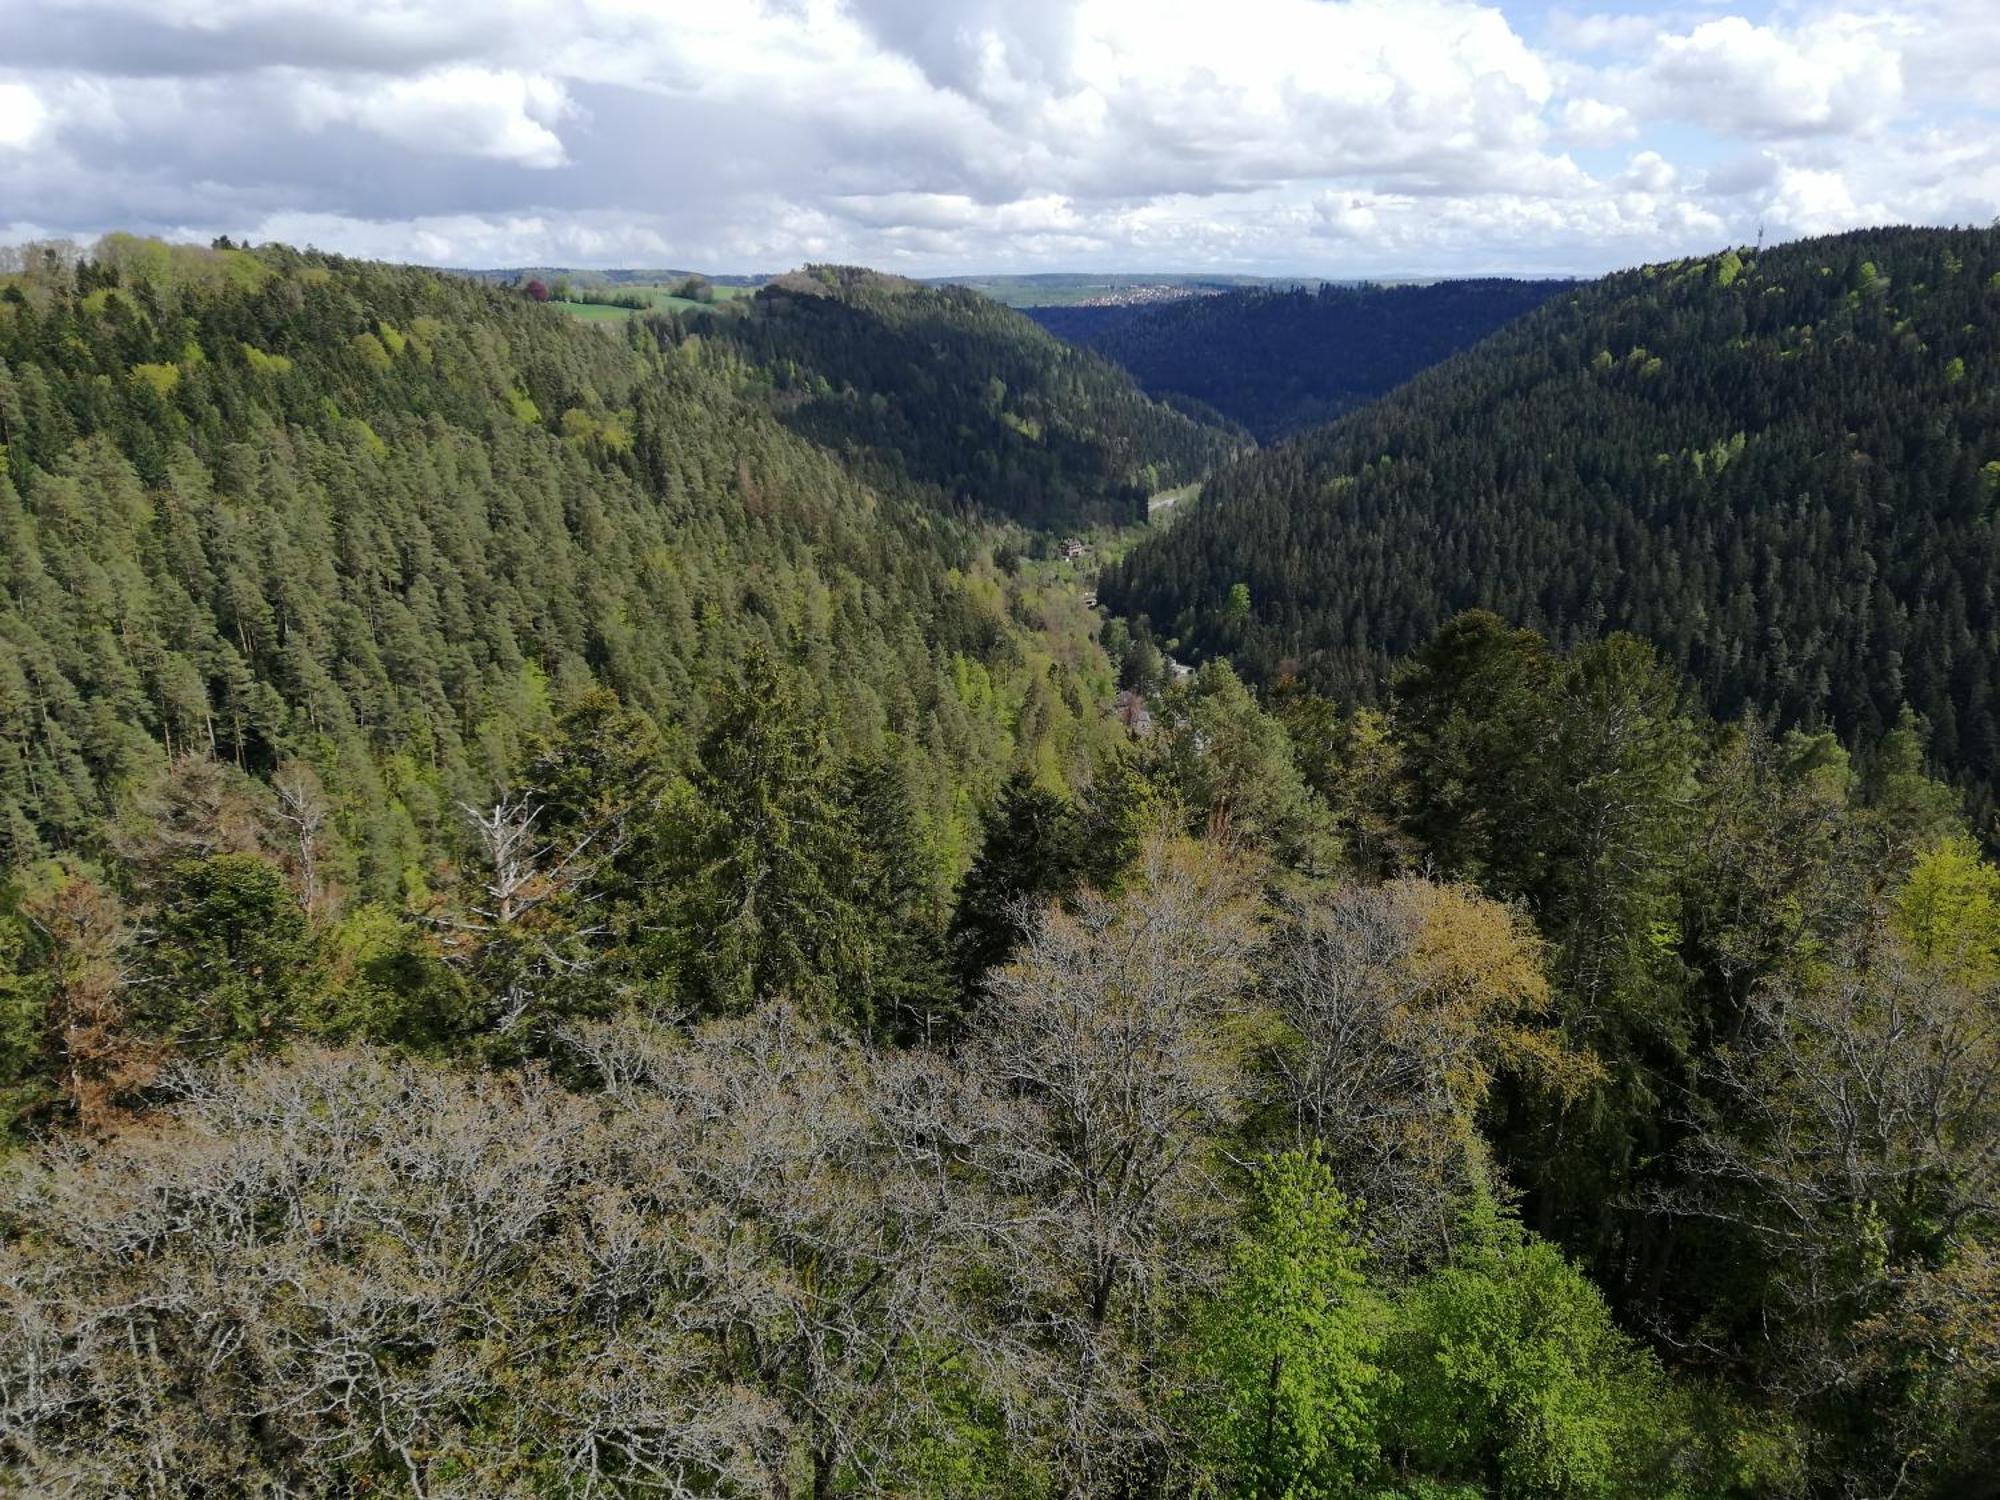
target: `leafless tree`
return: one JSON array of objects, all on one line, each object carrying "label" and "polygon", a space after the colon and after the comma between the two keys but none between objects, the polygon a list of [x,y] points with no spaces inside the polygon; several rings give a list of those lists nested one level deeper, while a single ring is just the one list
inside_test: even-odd
[{"label": "leafless tree", "polygon": [[912,1436],[940,1429],[935,1386],[967,1348],[969,1328],[951,1297],[963,1277],[969,1141],[980,1106],[943,1060],[918,1054],[886,1059],[824,1031],[781,1002],[745,1018],[713,1023],[685,1038],[674,1029],[632,1021],[591,1029],[578,1039],[621,1105],[629,1190],[667,1212],[676,1262],[667,1278],[687,1290],[670,1315],[676,1334],[707,1351],[713,1384],[748,1391],[764,1416],[764,1491],[775,1497],[832,1495],[842,1484],[884,1493],[895,1486],[897,1454]]},{"label": "leafless tree", "polygon": [[301,1474],[373,1473],[427,1495],[433,1468],[482,1467],[464,1418],[493,1382],[498,1340],[534,1306],[538,1249],[581,1178],[583,1115],[543,1085],[472,1079],[318,1053],[290,1066],[268,1065],[240,1079],[190,1074],[173,1123],[121,1136],[90,1157],[57,1150],[9,1185],[7,1213],[35,1227],[0,1256],[9,1327],[0,1345],[0,1443],[38,1493],[151,1494],[236,1491],[254,1473],[281,1484]]},{"label": "leafless tree", "polygon": [[266,854],[270,847],[269,794],[253,779],[235,767],[206,754],[179,755],[133,794],[118,824],[111,830],[111,846],[126,862],[141,893],[153,892],[178,862],[224,854]]},{"label": "leafless tree", "polygon": [[279,764],[270,784],[275,801],[274,816],[286,835],[286,852],[300,905],[309,917],[319,916],[322,905],[332,896],[325,883],[328,835],[333,811],[317,773],[308,762],[292,759]]},{"label": "leafless tree", "polygon": [[1147,1359],[1168,1310],[1210,1263],[1201,1248],[1229,1225],[1216,1138],[1246,1105],[1240,1052],[1231,1024],[1256,936],[1253,872],[1221,850],[1157,836],[1148,843],[1122,897],[1087,894],[1031,923],[1016,962],[990,978],[969,1066],[1007,1105],[977,1150],[980,1170],[1011,1209],[993,1248],[1010,1318],[1048,1355],[1045,1396],[1058,1406],[1045,1428],[1066,1435],[1049,1458],[1068,1493],[1099,1491],[1123,1470],[1146,1464],[1158,1441],[1159,1403],[1149,1400]]},{"label": "leafless tree", "polygon": [[458,805],[474,837],[482,873],[469,898],[432,918],[443,931],[446,958],[473,969],[494,996],[494,1029],[502,1034],[517,1029],[552,981],[581,974],[590,964],[590,943],[603,929],[577,920],[571,907],[587,898],[589,884],[605,860],[615,857],[624,833],[621,823],[594,823],[557,842],[540,833],[543,809],[529,796],[510,792],[483,806]]},{"label": "leafless tree", "polygon": [[24,242],[17,245],[0,245],[0,274],[21,275],[35,286],[53,289],[68,289],[74,285],[77,269],[84,257],[84,251],[74,242],[62,238]]},{"label": "leafless tree", "polygon": [[1447,1248],[1451,1227],[1472,1192],[1494,1187],[1478,1118],[1498,1070],[1520,1070],[1561,1090],[1593,1076],[1591,1060],[1568,1052],[1537,1022],[1550,1002],[1539,942],[1519,915],[1464,888],[1407,878],[1377,886],[1353,887],[1292,904],[1260,968],[1263,991],[1289,1029],[1266,1055],[1303,1136],[1321,1141],[1348,1191],[1368,1201],[1378,1256],[1407,1266],[1433,1260]]}]

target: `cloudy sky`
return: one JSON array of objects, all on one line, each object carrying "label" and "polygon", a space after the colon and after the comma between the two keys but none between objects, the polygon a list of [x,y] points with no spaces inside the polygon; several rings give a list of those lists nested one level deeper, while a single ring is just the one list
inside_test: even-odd
[{"label": "cloudy sky", "polygon": [[0,0],[0,241],[122,228],[204,239],[220,232],[449,265],[648,265],[754,272],[832,258],[918,272],[1120,268],[1358,275],[1592,271],[1767,236],[1778,239],[1883,221],[1987,223],[2000,213],[2000,0],[1786,0],[1619,8],[1432,0]]}]

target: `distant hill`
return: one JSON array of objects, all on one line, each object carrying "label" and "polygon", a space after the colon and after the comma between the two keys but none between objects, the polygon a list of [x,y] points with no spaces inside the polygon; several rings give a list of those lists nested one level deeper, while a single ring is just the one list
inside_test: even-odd
[{"label": "distant hill", "polygon": [[1458,611],[1479,605],[1567,640],[1621,627],[1650,637],[1725,716],[1753,707],[1870,741],[1908,704],[1930,720],[1934,755],[1988,796],[2000,772],[2000,231],[1883,229],[1647,267],[1571,291],[1372,406],[1212,478],[1200,503],[1103,579],[1104,598],[1202,652],[1225,652],[1267,679],[1295,662],[1306,676],[1344,694],[1375,695],[1390,666]]},{"label": "distant hill", "polygon": [[963,287],[937,287],[857,268],[817,266],[777,278],[751,297],[684,329],[710,343],[732,345],[771,387],[776,409],[792,429],[841,454],[861,455],[879,471],[932,487],[947,503],[1041,527],[1143,520],[1147,495],[1198,478],[1249,445],[1245,435],[1218,421],[1191,417],[1145,395],[1126,372],[1100,355],[1065,344],[1015,312]]},{"label": "distant hill", "polygon": [[551,282],[557,278],[567,278],[580,285],[603,285],[607,286],[669,284],[697,276],[719,286],[756,287],[772,279],[775,273],[731,274],[694,271],[683,268],[628,268],[600,269],[545,266],[525,266],[508,268],[465,269],[453,273],[484,281],[508,284],[536,278]]},{"label": "distant hill", "polygon": [[1303,284],[1297,277],[1263,277],[1217,273],[1083,273],[1057,272],[938,277],[928,279],[930,285],[966,287],[1005,305],[1025,310],[1046,307],[1122,306],[1248,289],[1292,288]]},{"label": "distant hill", "polygon": [[1038,306],[1025,311],[1055,335],[1104,354],[1125,367],[1146,390],[1157,397],[1197,403],[1243,425],[1265,443],[1324,422],[1374,398],[1576,284],[1550,280],[1481,279],[1403,286],[1321,284],[1317,289],[1264,287],[1122,306]]}]

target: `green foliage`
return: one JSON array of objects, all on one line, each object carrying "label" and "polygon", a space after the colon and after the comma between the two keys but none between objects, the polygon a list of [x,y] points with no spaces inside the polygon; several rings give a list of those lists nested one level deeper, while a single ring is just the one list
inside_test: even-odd
[{"label": "green foliage", "polygon": [[689,795],[680,799],[672,815],[677,829],[668,840],[674,954],[688,992],[706,1008],[730,1013],[782,994],[827,1015],[843,1009],[863,1021],[872,1017],[870,930],[863,905],[857,822],[824,738],[805,716],[796,687],[766,655],[755,654],[739,683],[724,695],[697,750]]},{"label": "green foliage", "polygon": [[1658,1497],[1678,1493],[1664,1476],[1672,1437],[1663,1427],[1664,1383],[1650,1356],[1616,1327],[1599,1293],[1558,1251],[1490,1209],[1465,1226],[1465,1240],[1450,1262],[1419,1282],[1400,1300],[1389,1362],[1398,1377],[1392,1420],[1404,1464],[1420,1473],[1477,1487],[1501,1500],[1578,1500],[1582,1497]]},{"label": "green foliage", "polygon": [[1326,871],[1338,861],[1330,813],[1301,776],[1284,725],[1258,705],[1226,660],[1214,660],[1168,691],[1155,706],[1155,731],[1148,748],[1149,766],[1158,785],[1185,811],[1192,829],[1229,830],[1295,869]]},{"label": "green foliage", "polygon": [[171,363],[152,363],[148,364],[135,364],[131,369],[132,376],[141,381],[160,398],[164,399],[172,394],[178,386],[181,372],[178,365]]},{"label": "green foliage", "polygon": [[[692,332],[661,318],[594,330],[478,281],[294,254],[108,240],[94,258],[33,254],[0,311],[0,1126],[56,1139],[6,1180],[0,1266],[18,1336],[1,1343],[0,1481],[36,1491],[639,1493],[647,1484],[720,1495],[1632,1497],[1972,1491],[1995,1457],[2000,887],[1928,763],[1960,764],[1978,728],[1985,596],[1953,570],[1990,515],[1978,332],[1939,334],[1923,286],[1983,298],[1987,238],[1952,235],[1943,277],[1913,235],[1867,241],[1794,298],[1766,256],[1689,261],[1556,303],[1501,341],[1514,443],[1492,448],[1409,397],[1234,472],[1225,502],[1308,496],[1293,545],[1176,573],[1173,613],[1100,623],[1054,536],[981,530],[965,512],[1107,517],[1234,443],[962,295],[821,267]],[[1553,635],[1377,596],[1437,562],[1480,569],[1501,495],[1554,500],[1583,544],[1531,597],[1567,622]],[[1866,373],[1889,361],[1932,396],[1931,339],[1967,376],[1890,448],[1874,420],[1786,383],[1705,384],[1834,348],[1853,388],[1914,419]],[[1796,701],[1719,726],[1690,703],[1760,661],[1814,677]],[[1393,517],[1397,536],[1344,574],[1354,610],[1302,604],[1298,576]],[[1860,564],[1865,643],[1815,610]],[[1436,376],[1433,395],[1487,390],[1491,348]],[[1943,496],[1930,530],[1896,551],[1897,504]],[[1654,588],[1653,643],[1618,631]],[[1566,427],[1536,392],[1575,377]],[[1465,526],[1420,522],[1446,484]],[[1402,632],[1420,649],[1396,671],[1378,643]],[[1759,322],[1789,297],[1814,325]],[[1594,532],[1634,495],[1656,510]],[[1659,1329],[1666,1370],[1627,1332]]]},{"label": "green foliage", "polygon": [[1917,859],[1893,904],[1894,927],[1920,962],[1976,988],[2000,981],[2000,870],[1984,861],[1974,840],[1961,835],[1945,839]]},{"label": "green foliage", "polygon": [[53,1092],[47,1053],[48,1006],[47,983],[40,970],[37,933],[19,908],[19,892],[12,881],[0,891],[0,1120],[10,1131],[16,1123],[39,1112]]},{"label": "green foliage", "polygon": [[304,916],[277,867],[254,855],[228,853],[177,863],[169,873],[158,912],[141,1015],[144,1024],[196,1056],[274,1038],[292,1026],[307,976],[311,939]]},{"label": "green foliage", "polygon": [[1905,704],[1893,727],[1875,747],[1858,791],[1875,816],[1883,835],[1899,847],[1914,847],[1936,841],[1958,828],[1960,800],[1926,772],[1927,728]]},{"label": "green foliage", "polygon": [[267,353],[246,342],[241,346],[246,363],[252,370],[276,376],[288,374],[293,366],[291,360],[284,356]]},{"label": "green foliage", "polygon": [[[1015,741],[1011,716],[1031,673],[1006,589],[987,590],[972,531],[936,511],[933,489],[852,469],[776,421],[735,355],[653,337],[608,338],[477,281],[286,251],[202,251],[119,237],[0,320],[0,415],[8,458],[0,492],[0,859],[26,861],[57,847],[96,850],[119,793],[168,756],[199,750],[266,777],[285,758],[305,755],[324,769],[357,896],[393,903],[429,899],[438,861],[459,854],[456,809],[513,776],[554,702],[602,684],[687,753],[711,697],[753,648],[797,654],[837,758],[870,755],[886,734],[926,748],[911,789],[934,850],[955,851],[1018,750],[1077,775],[1088,757]],[[1081,617],[1070,629],[1057,690],[1093,669]],[[976,710],[955,691],[956,663],[972,663],[996,689]],[[171,372],[157,381],[127,378],[134,364]]]},{"label": "green foliage", "polygon": [[368,1040],[422,1054],[441,1055],[463,1048],[478,1032],[478,1002],[466,978],[444,961],[432,939],[396,911],[369,903],[347,913],[322,938],[323,963],[308,1013],[308,1029],[317,1035],[336,1040]]},{"label": "green foliage", "polygon": [[1395,872],[1409,862],[1416,844],[1402,830],[1408,791],[1404,747],[1384,714],[1363,706],[1343,715],[1331,701],[1288,682],[1273,695],[1273,710],[1290,737],[1301,776],[1327,807],[1348,865],[1359,873],[1380,877]]},{"label": "green foliage", "polygon": [[1195,1318],[1193,1362],[1201,1401],[1197,1450],[1215,1476],[1217,1492],[1252,1500],[1338,1500],[1378,1465],[1378,1424],[1391,1386],[1379,1363],[1387,1310],[1362,1273],[1365,1252],[1356,1236],[1351,1209],[1317,1151],[1293,1151],[1265,1161],[1252,1179],[1250,1209],[1223,1292]]},{"label": "green foliage", "polygon": [[1006,961],[1021,936],[1028,913],[1074,890],[1081,880],[1083,851],[1073,808],[1066,798],[1038,784],[1030,773],[1018,770],[1005,784],[986,822],[980,851],[960,888],[951,926],[950,947],[960,983],[969,987]]}]

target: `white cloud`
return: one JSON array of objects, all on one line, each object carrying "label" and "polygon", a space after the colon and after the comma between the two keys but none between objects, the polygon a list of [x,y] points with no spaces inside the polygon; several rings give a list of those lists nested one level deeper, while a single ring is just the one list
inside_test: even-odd
[{"label": "white cloud", "polygon": [[1621,191],[1659,196],[1669,193],[1678,185],[1680,175],[1675,167],[1657,152],[1643,151],[1632,156],[1625,169],[1614,181],[1613,185]]},{"label": "white cloud", "polygon": [[1876,128],[1891,116],[1903,98],[1901,59],[1880,28],[1840,15],[1792,32],[1753,24],[1737,15],[1702,23],[1687,34],[1662,36],[1648,71],[1648,80],[1659,93],[1656,108],[1723,133],[1759,137],[1852,133]]},{"label": "white cloud", "polygon": [[1638,133],[1638,126],[1630,111],[1623,106],[1608,104],[1595,98],[1580,97],[1566,101],[1562,113],[1562,136],[1572,144],[1585,147],[1609,146],[1632,139]]},{"label": "white cloud", "polygon": [[23,149],[34,144],[43,132],[47,119],[47,111],[36,91],[21,83],[0,83],[0,150]]},{"label": "white cloud", "polygon": [[82,236],[111,226],[308,239],[330,248],[456,264],[560,261],[773,269],[808,258],[843,258],[914,270],[1204,265],[1339,275],[1496,269],[1592,270],[1753,237],[1760,221],[1785,234],[1882,218],[1987,221],[2000,207],[2000,9],[1986,0],[1790,0],[1751,20],[1729,0],[1538,15],[1501,0],[800,0],[245,0],[0,0],[9,46],[0,60],[0,197],[14,220]]},{"label": "white cloud", "polygon": [[1663,21],[1657,15],[1585,13],[1581,14],[1560,7],[1551,11],[1546,22],[1552,43],[1567,51],[1579,53],[1636,53],[1649,49],[1660,33]]},{"label": "white cloud", "polygon": [[408,78],[371,81],[359,87],[314,83],[301,90],[296,103],[300,119],[308,128],[318,129],[335,122],[354,122],[394,143],[416,150],[488,158],[532,168],[556,168],[567,160],[563,143],[551,127],[572,111],[562,84],[542,76],[460,65]]},{"label": "white cloud", "polygon": [[319,213],[281,213],[267,217],[251,227],[251,239],[342,250],[347,253],[387,259],[417,259],[434,264],[471,267],[516,263],[551,264],[607,264],[664,266],[671,262],[672,248],[654,226],[622,220],[613,222],[578,216],[555,217],[535,213],[488,217],[473,215],[425,216],[399,221],[371,221]]},{"label": "white cloud", "polygon": [[1776,187],[1765,209],[1774,228],[1783,235],[1809,235],[1835,232],[1863,225],[1879,215],[1880,209],[1863,209],[1842,174],[1836,170],[1784,167],[1779,172]]}]

